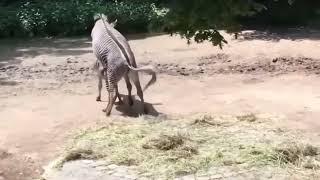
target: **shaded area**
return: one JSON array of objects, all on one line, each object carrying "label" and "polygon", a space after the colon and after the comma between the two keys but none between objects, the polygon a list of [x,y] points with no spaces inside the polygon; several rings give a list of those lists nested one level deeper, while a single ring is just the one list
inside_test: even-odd
[{"label": "shaded area", "polygon": [[67,38],[61,39],[39,38],[33,39],[26,39],[22,40],[18,39],[8,39],[0,41],[0,67],[7,65],[14,64],[18,64],[22,62],[19,58],[24,58],[29,57],[33,58],[37,56],[47,54],[55,56],[82,55],[80,54],[92,53],[91,49],[85,50],[87,49],[79,49],[82,48],[90,48],[91,44],[90,39],[86,38]]},{"label": "shaded area", "polygon": [[281,28],[277,28],[265,29],[259,28],[257,29],[246,31],[242,31],[244,32],[240,35],[244,38],[241,40],[255,40],[276,41],[280,41],[281,39],[292,40],[320,40],[320,32],[319,30],[304,28],[286,28],[288,29]]}]

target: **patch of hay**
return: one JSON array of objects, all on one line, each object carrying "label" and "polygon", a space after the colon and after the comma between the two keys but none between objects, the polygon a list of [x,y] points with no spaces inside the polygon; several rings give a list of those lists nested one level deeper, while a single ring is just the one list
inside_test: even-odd
[{"label": "patch of hay", "polygon": [[275,148],[275,150],[277,154],[277,158],[281,163],[288,164],[293,164],[298,166],[302,164],[303,160],[306,159],[307,156],[312,157],[317,156],[319,151],[317,147],[310,145],[299,145],[295,143],[290,143],[292,144],[287,144],[282,146],[282,147]]},{"label": "patch of hay", "polygon": [[83,149],[79,148],[79,149],[76,148],[68,151],[60,158],[59,162],[56,163],[55,167],[60,168],[62,167],[64,163],[71,161],[73,161],[81,159],[98,159],[99,157],[99,155],[95,152],[89,149]]},{"label": "patch of hay", "polygon": [[145,144],[142,147],[146,149],[154,149],[165,150],[165,151],[174,149],[180,146],[184,145],[185,141],[185,137],[179,134],[177,135],[165,135],[163,134],[156,138],[150,140]]},{"label": "patch of hay", "polygon": [[[204,173],[212,167],[226,168],[227,167],[236,167],[243,170],[250,169],[253,167],[276,169],[280,168],[285,170],[288,168],[295,170],[295,167],[302,167],[300,161],[307,162],[306,157],[314,157],[318,155],[318,150],[317,146],[305,146],[301,149],[300,147],[278,146],[281,144],[303,138],[288,131],[284,131],[280,133],[276,131],[277,127],[273,127],[271,123],[251,123],[259,120],[257,116],[253,115],[247,115],[239,117],[228,116],[196,115],[196,116],[177,118],[154,122],[150,123],[149,120],[140,119],[116,120],[110,125],[93,130],[84,131],[75,138],[71,149],[90,149],[94,151],[74,152],[69,154],[65,160],[71,160],[81,158],[94,158],[105,159],[119,165],[123,165],[134,166],[141,175],[151,179],[170,179],[187,174]],[[315,168],[317,163],[309,161],[313,163],[304,163],[304,167]],[[289,167],[288,163],[294,165]]]},{"label": "patch of hay", "polygon": [[240,121],[252,122],[256,122],[258,119],[255,114],[247,114],[245,115],[237,116],[237,119]]},{"label": "patch of hay", "polygon": [[216,126],[220,126],[224,124],[221,122],[219,122],[215,121],[213,116],[207,115],[203,115],[199,117],[196,117],[193,123],[191,124],[196,125],[205,125]]}]

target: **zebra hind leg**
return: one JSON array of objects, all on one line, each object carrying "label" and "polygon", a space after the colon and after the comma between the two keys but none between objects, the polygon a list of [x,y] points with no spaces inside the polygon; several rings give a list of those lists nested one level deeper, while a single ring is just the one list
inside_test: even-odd
[{"label": "zebra hind leg", "polygon": [[124,76],[128,92],[128,103],[131,107],[133,105],[133,101],[131,92],[132,90],[132,86],[130,82],[130,80],[128,74],[128,73],[124,75],[126,76]]},{"label": "zebra hind leg", "polygon": [[116,97],[118,98],[119,102],[120,105],[124,103],[123,102],[121,98],[120,94],[118,90],[118,86],[117,85],[115,89],[116,91]]},{"label": "zebra hind leg", "polygon": [[144,100],[143,93],[140,83],[139,79],[138,72],[132,72],[131,70],[132,74],[130,76],[132,79],[135,85],[137,90],[137,94],[139,97],[141,101],[142,107],[145,114],[148,114],[148,110],[146,106],[145,105]]}]

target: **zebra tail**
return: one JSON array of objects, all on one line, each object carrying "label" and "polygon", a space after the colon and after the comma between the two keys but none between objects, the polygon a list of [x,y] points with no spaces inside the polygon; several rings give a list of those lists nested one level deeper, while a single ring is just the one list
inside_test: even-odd
[{"label": "zebra tail", "polygon": [[133,66],[127,66],[131,69],[130,70],[137,72],[141,72],[146,73],[152,76],[150,80],[147,84],[143,89],[144,92],[149,86],[153,85],[156,81],[157,80],[156,73],[153,66],[145,66],[137,68],[131,67]]},{"label": "zebra tail", "polygon": [[93,70],[98,70],[100,66],[100,64],[98,60],[94,63],[93,68]]}]

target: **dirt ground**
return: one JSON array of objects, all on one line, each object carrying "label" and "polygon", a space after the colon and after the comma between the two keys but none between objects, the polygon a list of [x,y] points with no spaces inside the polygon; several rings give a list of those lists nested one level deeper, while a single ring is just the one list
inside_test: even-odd
[{"label": "dirt ground", "polygon": [[[192,44],[188,46],[185,40],[165,35],[149,36],[132,36],[130,42],[139,65],[152,64],[158,69],[158,82],[145,92],[145,99],[148,104],[150,115],[155,116],[177,114],[191,114],[197,112],[208,112],[228,114],[253,113],[269,113],[285,117],[284,126],[316,132],[320,130],[320,79],[320,36],[318,31],[306,30],[269,31],[271,32],[244,31],[238,40],[228,35],[229,44],[222,50],[209,44]],[[93,125],[107,119],[101,110],[106,106],[107,93],[103,93],[103,102],[96,102],[95,98],[97,94],[97,79],[91,68],[95,60],[91,51],[90,40],[86,38],[61,39],[0,40],[0,174],[0,178],[11,180],[31,179],[39,176],[42,171],[42,166],[49,162],[63,146],[68,136],[75,130]],[[117,105],[112,112],[113,116],[121,115],[137,117],[141,111],[139,98],[132,109],[126,105]],[[127,94],[124,81],[120,81],[120,90],[121,94]],[[142,74],[143,84],[150,78]]]}]

